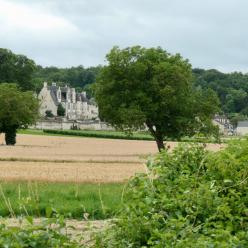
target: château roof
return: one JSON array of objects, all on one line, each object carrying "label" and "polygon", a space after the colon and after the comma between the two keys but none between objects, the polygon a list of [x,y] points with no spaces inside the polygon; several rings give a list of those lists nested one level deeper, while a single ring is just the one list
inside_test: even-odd
[{"label": "ch\u00e2teau roof", "polygon": [[[50,85],[52,86],[47,86],[47,88],[50,92],[52,98],[55,104],[58,105],[59,103],[57,97],[57,92],[60,88],[61,93],[66,93],[71,90],[75,88],[66,87],[68,86],[64,87],[60,87],[55,85]],[[92,101],[88,99],[85,93],[81,92],[83,93],[76,93],[76,101],[80,101],[89,103]]]}]

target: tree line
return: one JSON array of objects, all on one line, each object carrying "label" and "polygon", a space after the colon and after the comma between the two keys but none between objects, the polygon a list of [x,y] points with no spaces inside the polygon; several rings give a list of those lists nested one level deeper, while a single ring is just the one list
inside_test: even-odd
[{"label": "tree line", "polygon": [[[41,89],[43,81],[56,81],[65,82],[69,85],[80,90],[85,89],[93,93],[99,108],[100,118],[118,128],[130,132],[140,128],[145,124],[156,141],[160,151],[165,148],[163,141],[168,138],[179,139],[186,135],[193,135],[199,133],[211,134],[216,133],[211,121],[214,115],[220,112],[236,118],[241,115],[245,117],[248,113],[247,103],[248,79],[247,74],[237,73],[225,74],[214,70],[192,69],[190,63],[178,54],[173,55],[159,47],[155,48],[145,48],[137,46],[124,49],[115,47],[106,55],[107,65],[103,66],[85,68],[82,66],[67,68],[44,67],[36,65],[34,61],[23,55],[17,55],[6,49],[0,49],[0,85],[4,82],[2,90],[7,91],[0,97],[3,99],[9,92],[7,82],[13,85],[9,87],[11,93],[8,101],[3,101],[2,116],[7,117],[0,121],[0,131],[7,131],[4,122],[6,118],[12,118],[15,107],[10,101],[16,90],[18,97],[22,95],[21,91],[37,92]],[[36,111],[38,105],[29,100],[29,113]],[[25,121],[20,120],[11,130],[15,133],[19,127],[25,126]],[[222,105],[219,109],[219,101]],[[32,124],[28,120],[26,124]],[[10,105],[14,108],[12,112]],[[13,84],[18,86],[14,88]]]},{"label": "tree line", "polygon": [[18,55],[7,49],[0,48],[0,83],[14,83],[18,85],[23,91],[32,90],[37,93],[41,90],[44,81],[53,82],[66,82],[69,86],[74,87],[79,90],[86,88],[87,91],[87,85],[94,83],[99,72],[101,68],[101,66],[90,67],[86,68],[81,65],[76,67],[64,68],[58,68],[54,66],[48,67],[44,67],[37,65],[34,61],[23,55]]},{"label": "tree line", "polygon": [[211,89],[215,91],[218,96],[220,100],[221,106],[221,113],[225,114],[232,121],[235,126],[237,121],[248,118],[248,75],[240,72],[227,73],[223,73],[217,70],[213,69],[209,70],[199,69],[193,69],[194,81],[195,87],[206,89]]},{"label": "tree line", "polygon": [[[0,49],[0,83],[17,83],[22,90],[34,90],[38,93],[42,87],[44,81],[53,82],[51,81],[60,82],[65,82],[72,87],[74,87],[79,91],[84,89],[90,93],[90,85],[94,83],[102,67],[102,66],[83,67],[82,65],[68,68],[59,68],[54,66],[48,67],[43,67],[37,64],[32,60],[23,55],[18,55],[6,49]],[[243,118],[248,116],[248,75],[240,72],[224,73],[214,69],[207,70],[196,68],[192,70],[193,74],[193,81],[196,88],[209,89],[209,88],[216,92],[220,100],[221,106],[221,112],[231,118]]]}]

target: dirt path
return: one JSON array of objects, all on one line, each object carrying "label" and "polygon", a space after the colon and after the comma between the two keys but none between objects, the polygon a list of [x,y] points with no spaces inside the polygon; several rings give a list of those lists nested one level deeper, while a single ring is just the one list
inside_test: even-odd
[{"label": "dirt path", "polygon": [[[85,245],[89,244],[88,245],[92,244],[92,234],[99,232],[101,232],[107,227],[111,224],[111,220],[97,220],[91,221],[81,220],[67,219],[65,222],[67,227],[62,229],[62,232],[67,233],[74,240],[80,241],[80,242]],[[24,218],[20,223],[20,219],[10,218],[2,218],[4,219],[0,219],[0,224],[4,224],[9,227],[20,227],[24,228],[31,224]],[[35,218],[33,221],[33,225],[39,225],[47,219],[43,218]]]}]

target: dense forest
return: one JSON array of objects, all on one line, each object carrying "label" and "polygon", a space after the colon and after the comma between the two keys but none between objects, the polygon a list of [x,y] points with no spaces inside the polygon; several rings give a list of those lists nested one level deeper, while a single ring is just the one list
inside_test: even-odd
[{"label": "dense forest", "polygon": [[84,67],[80,65],[80,66],[68,68],[58,68],[53,66],[51,67],[47,67],[37,66],[35,71],[33,75],[33,81],[35,86],[36,84],[36,88],[39,92],[39,90],[42,85],[44,81],[50,82],[54,81],[55,82],[62,82],[66,83],[72,87],[77,88],[75,89],[81,90],[87,86],[95,82],[96,78],[97,75],[101,68],[100,66],[94,67],[84,68]]},{"label": "dense forest", "polygon": [[220,100],[222,113],[223,114],[227,115],[228,118],[231,119],[234,125],[239,120],[247,119],[248,113],[248,74],[244,74],[240,72],[227,73],[223,73],[217,70],[213,69],[209,70],[199,69],[193,69],[194,81],[196,87],[200,87],[204,89],[210,88],[214,90],[217,94]]},{"label": "dense forest", "polygon": [[97,75],[101,68],[101,66],[92,67],[86,68],[80,65],[80,66],[68,68],[47,67],[43,67],[39,65],[36,65],[34,61],[30,59],[23,55],[17,55],[13,53],[9,50],[0,48],[0,83],[6,82],[7,83],[15,83],[23,90],[33,90],[38,93],[42,87],[44,81],[51,82],[62,82],[74,87],[79,90],[86,89],[87,91],[87,86],[95,82]]},{"label": "dense forest", "polygon": [[[0,49],[0,82],[10,82],[18,84],[22,90],[34,90],[39,93],[44,81],[53,82],[51,81],[64,82],[78,90],[86,89],[90,93],[89,86],[94,83],[98,74],[102,67],[100,66],[86,68],[80,65],[80,66],[68,68],[58,68],[54,66],[50,67],[44,67],[35,64],[35,62],[23,55],[17,55],[6,49]],[[203,89],[211,88],[216,92],[220,100],[222,113],[227,115],[231,119],[235,121],[247,118],[248,114],[248,75],[240,72],[227,73],[223,73],[215,69],[207,70],[197,68],[192,70],[195,87],[200,87]]]}]

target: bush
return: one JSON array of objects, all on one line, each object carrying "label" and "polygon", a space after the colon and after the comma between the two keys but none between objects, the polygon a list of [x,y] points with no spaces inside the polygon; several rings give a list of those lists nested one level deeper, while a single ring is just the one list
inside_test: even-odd
[{"label": "bush", "polygon": [[45,116],[48,117],[53,118],[51,117],[55,117],[54,116],[51,110],[46,110],[45,112]]},{"label": "bush", "polygon": [[97,237],[97,247],[119,248],[123,247],[154,247],[158,248],[175,247],[241,247],[248,247],[248,172],[247,168],[248,162],[248,140],[232,142],[225,150],[215,153],[207,152],[202,145],[181,145],[170,153],[166,151],[158,155],[155,159],[151,159],[148,163],[149,172],[135,177],[130,182],[124,196],[124,204],[113,228],[108,229],[105,234]]},{"label": "bush", "polygon": [[57,116],[59,116],[64,117],[65,115],[65,109],[60,102],[57,109]]}]

